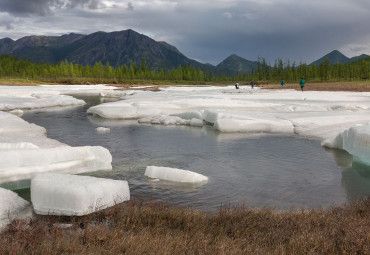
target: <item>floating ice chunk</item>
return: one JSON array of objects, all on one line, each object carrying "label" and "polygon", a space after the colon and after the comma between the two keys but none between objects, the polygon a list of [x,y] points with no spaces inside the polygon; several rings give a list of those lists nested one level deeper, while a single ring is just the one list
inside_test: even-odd
[{"label": "floating ice chunk", "polygon": [[159,116],[161,117],[143,118],[139,119],[138,122],[141,123],[146,123],[162,125],[168,126],[169,125],[178,125],[197,126],[203,126],[203,121],[199,119],[194,118],[192,119],[184,119],[177,116]]},{"label": "floating ice chunk", "polygon": [[123,119],[136,119],[138,115],[137,113],[137,109],[130,104],[121,101],[118,102],[114,102],[102,104],[97,106],[90,107],[87,111],[87,113],[97,115],[104,118]]},{"label": "floating ice chunk", "polygon": [[239,132],[262,133],[266,133],[287,134],[294,134],[294,129],[291,123],[292,122],[281,120],[257,119],[244,120],[242,119],[228,119],[224,118],[219,120],[215,123],[214,128],[222,132]]},{"label": "floating ice chunk", "polygon": [[329,140],[325,140],[321,145],[332,148],[336,148],[343,149],[354,156],[354,160],[359,161],[368,165],[370,165],[370,157],[369,159],[370,151],[370,125],[363,125],[359,124],[340,133],[333,139]]},{"label": "floating ice chunk", "polygon": [[0,183],[21,180],[30,179],[33,173],[48,172],[71,173],[77,173],[90,172],[100,170],[108,170],[112,169],[111,163],[113,158],[108,150],[99,146],[71,147],[46,137],[44,128],[31,124],[12,114],[0,111]]},{"label": "floating ice chunk", "polygon": [[0,111],[0,143],[31,143],[39,147],[54,147],[63,145],[63,144],[55,140],[46,137],[46,132],[45,128],[38,126],[34,124],[30,124],[19,117],[9,113]]},{"label": "floating ice chunk", "polygon": [[39,95],[32,95],[28,97],[23,98],[19,97],[1,97],[0,110],[13,110],[21,108],[22,109],[36,109],[48,107],[63,106],[78,106],[86,103],[82,100],[71,97],[73,96],[61,95],[47,95],[41,94]]},{"label": "floating ice chunk", "polygon": [[25,200],[17,195],[16,193],[6,189],[0,188],[0,218],[8,217],[8,213],[14,213],[23,209],[29,205],[29,203]]},{"label": "floating ice chunk", "polygon": [[11,111],[10,112],[10,113],[18,116],[22,116],[24,114],[23,110],[19,109],[15,109]]},{"label": "floating ice chunk", "polygon": [[100,98],[101,97],[118,98],[123,97],[121,96],[126,96],[126,93],[124,91],[114,90],[108,91],[110,90],[105,90],[107,91],[103,91],[99,93]]},{"label": "floating ice chunk", "polygon": [[39,148],[38,146],[32,143],[26,142],[20,142],[18,143],[0,143],[0,150],[3,149],[24,149]]},{"label": "floating ice chunk", "polygon": [[192,118],[189,123],[190,126],[197,126],[202,127],[203,125],[203,120],[195,118]]},{"label": "floating ice chunk", "polygon": [[263,112],[241,111],[215,110],[206,110],[204,113],[204,117],[206,124],[213,125],[216,130],[223,132],[239,132],[262,133],[271,133],[290,134],[294,134],[294,128],[292,122],[290,121],[279,118],[272,114]]},{"label": "floating ice chunk", "polygon": [[76,216],[84,215],[101,210],[119,203],[130,200],[130,191],[127,181],[106,179],[87,176],[81,176],[61,174],[39,174],[32,178],[31,183],[31,200],[33,204],[34,211],[38,214],[45,215],[78,215]]},{"label": "floating ice chunk", "polygon": [[145,175],[151,178],[155,178],[165,180],[179,182],[188,183],[207,182],[209,178],[205,176],[188,170],[183,170],[174,168],[155,166],[147,166],[146,168]]},{"label": "floating ice chunk", "polygon": [[331,138],[326,139],[321,142],[321,146],[328,147],[328,148],[343,149],[343,136],[344,132],[341,132],[333,138],[329,139]]},{"label": "floating ice chunk", "polygon": [[177,116],[182,118],[185,119],[193,119],[193,118],[202,120],[203,118],[203,112],[201,111],[192,111],[190,112],[185,112],[178,114],[177,115]]},{"label": "floating ice chunk", "polygon": [[350,128],[349,130],[344,131],[343,136],[343,149],[345,150],[354,156],[354,160],[356,160],[364,163],[370,165],[370,125],[361,125]]},{"label": "floating ice chunk", "polygon": [[109,128],[101,127],[97,127],[96,130],[97,133],[109,133],[110,131],[110,129]]},{"label": "floating ice chunk", "polygon": [[79,147],[59,146],[61,147],[49,148],[38,148],[8,149],[0,151],[0,182],[6,182],[26,179],[30,179],[33,174],[38,173],[52,172],[57,173],[78,173],[91,172],[99,170],[112,170],[112,156],[108,150],[100,146],[89,146]]}]

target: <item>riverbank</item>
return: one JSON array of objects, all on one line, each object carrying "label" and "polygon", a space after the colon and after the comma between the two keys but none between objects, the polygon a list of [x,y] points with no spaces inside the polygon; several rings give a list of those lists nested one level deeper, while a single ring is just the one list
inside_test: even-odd
[{"label": "riverbank", "polygon": [[325,210],[321,209],[305,209],[293,211],[278,211],[271,209],[255,209],[242,206],[232,208],[224,207],[214,214],[187,208],[174,207],[158,202],[151,202],[129,201],[107,210],[83,217],[45,217],[38,216],[30,220],[14,220],[0,235],[0,254],[146,254],[366,254],[370,249],[370,198],[349,205],[334,207]]},{"label": "riverbank", "polygon": [[[341,91],[364,92],[370,92],[370,81],[349,81],[327,82],[311,82],[307,81],[303,91]],[[288,89],[301,90],[299,83],[286,83],[283,87],[279,84],[263,84],[258,87],[266,89]]]},{"label": "riverbank", "polygon": [[[44,84],[53,85],[86,85],[105,84],[122,88],[135,88],[147,90],[158,90],[159,87],[163,87],[177,85],[211,85],[218,86],[233,85],[233,82],[201,82],[201,83],[194,81],[191,82],[187,81],[164,81],[136,80],[128,81],[125,83],[117,83],[100,80],[80,79],[66,79],[56,82],[53,80],[39,80],[41,81],[24,79],[4,78],[0,78],[0,85],[29,86],[35,86]],[[334,81],[322,82],[314,81],[316,82],[307,81],[304,90],[307,91],[342,91],[365,92],[370,92],[370,80],[366,80],[362,81]],[[256,87],[267,89],[288,89],[301,90],[298,83],[290,83],[288,82],[283,86],[277,83],[256,82]],[[249,82],[241,82],[240,86],[249,86]]]}]

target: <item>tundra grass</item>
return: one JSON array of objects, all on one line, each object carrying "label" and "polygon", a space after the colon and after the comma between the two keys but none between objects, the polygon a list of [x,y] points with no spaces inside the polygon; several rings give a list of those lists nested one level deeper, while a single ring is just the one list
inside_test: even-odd
[{"label": "tundra grass", "polygon": [[[162,202],[129,201],[104,211],[82,217],[35,217],[30,220],[13,220],[0,235],[0,254],[369,254],[370,248],[370,197],[349,205],[338,206],[327,209],[305,209],[290,211],[279,211],[268,208],[258,209],[250,208],[246,206],[224,207],[216,212],[208,212],[187,208],[174,207]],[[69,223],[63,225],[59,222]]]},{"label": "tundra grass", "polygon": [[[341,91],[364,92],[370,92],[370,80],[366,80],[364,81],[346,81],[338,82],[340,81],[326,82],[313,82],[307,81],[303,91]],[[299,83],[288,83],[283,86],[279,84],[261,84],[259,87],[266,89],[288,89],[301,90]]]}]

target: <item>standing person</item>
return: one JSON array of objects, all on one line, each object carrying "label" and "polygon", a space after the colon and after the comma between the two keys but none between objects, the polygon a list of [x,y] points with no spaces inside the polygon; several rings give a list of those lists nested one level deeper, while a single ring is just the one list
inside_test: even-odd
[{"label": "standing person", "polygon": [[235,83],[235,88],[238,89],[239,89],[239,83]]},{"label": "standing person", "polygon": [[281,86],[283,86],[285,84],[283,80],[281,82]]},{"label": "standing person", "polygon": [[251,87],[253,90],[254,86],[254,81],[252,79],[251,83]]},{"label": "standing person", "polygon": [[302,93],[305,85],[305,80],[302,78],[301,77],[300,83],[299,83],[302,91]]}]

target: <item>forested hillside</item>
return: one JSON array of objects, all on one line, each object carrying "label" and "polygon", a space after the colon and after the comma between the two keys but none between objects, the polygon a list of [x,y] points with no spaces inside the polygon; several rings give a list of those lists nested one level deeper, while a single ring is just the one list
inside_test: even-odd
[{"label": "forested hillside", "polygon": [[128,66],[125,64],[114,67],[107,63],[96,62],[93,66],[69,63],[66,59],[58,64],[50,64],[34,63],[28,60],[6,55],[0,56],[0,78],[20,78],[32,80],[43,80],[59,82],[66,80],[84,79],[86,81],[112,83],[118,83],[131,82],[137,80],[147,81],[151,80],[164,81],[177,81],[182,82],[192,81],[196,83],[218,81],[232,81],[247,82],[251,80],[266,82],[276,82],[281,80],[290,81],[298,81],[302,76],[308,81],[326,81],[365,80],[370,78],[370,57],[360,59],[346,64],[338,63],[331,66],[328,58],[318,66],[314,64],[311,65],[301,64],[297,66],[293,62],[292,66],[288,61],[283,63],[282,59],[277,59],[273,67],[269,66],[264,59],[259,59],[257,69],[247,74],[236,74],[230,76],[224,73],[215,73],[210,70],[206,70],[189,65],[180,66],[176,68],[168,68],[164,65],[160,68],[153,68],[147,63],[145,58],[141,58],[140,66],[133,62]]}]

